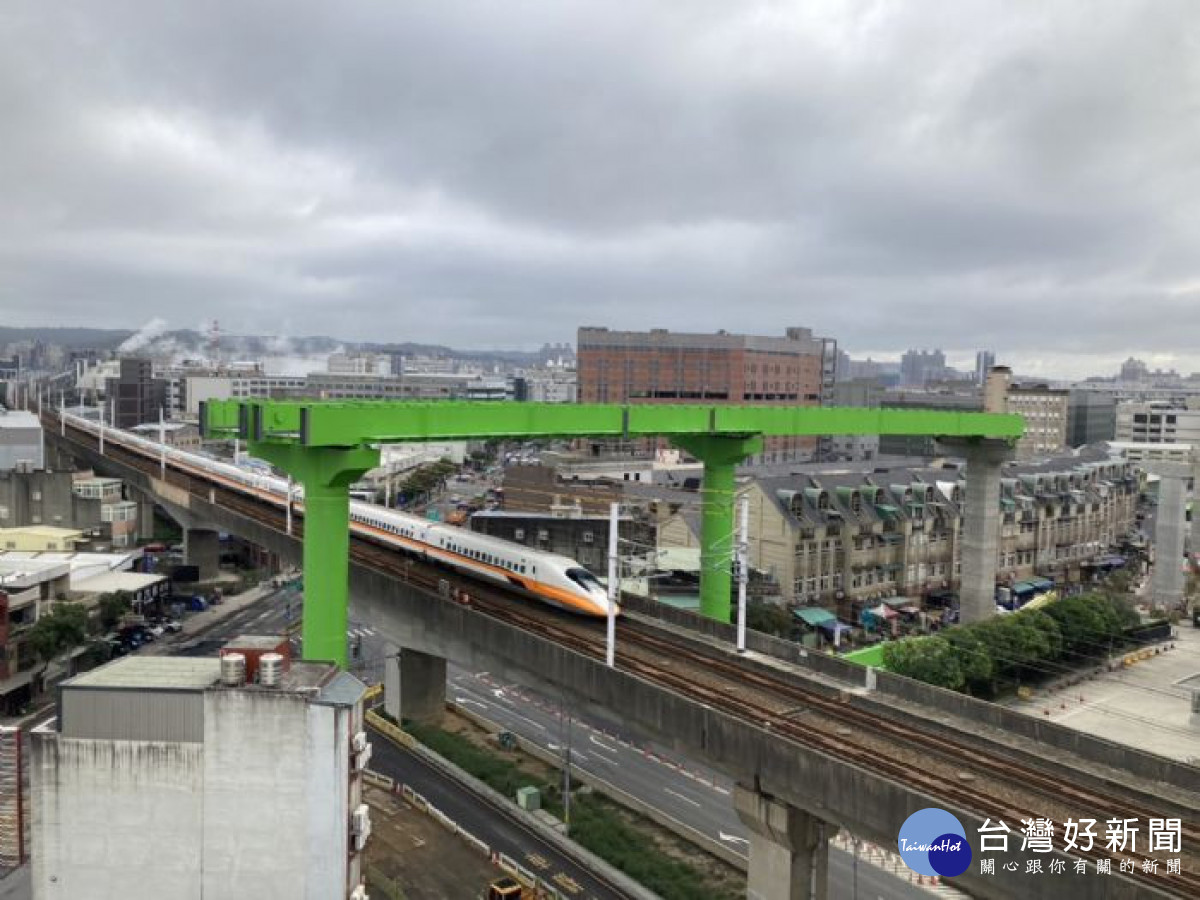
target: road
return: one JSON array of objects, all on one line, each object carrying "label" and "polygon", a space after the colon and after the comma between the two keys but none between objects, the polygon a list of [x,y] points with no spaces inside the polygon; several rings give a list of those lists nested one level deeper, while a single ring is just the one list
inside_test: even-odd
[{"label": "road", "polygon": [[[397,746],[372,729],[373,750],[371,768],[411,787],[458,824],[486,843],[495,851],[504,853],[543,877],[552,880],[569,895],[580,899],[619,900],[627,896],[601,881],[589,871],[577,865],[516,820],[472,793],[464,790],[455,782],[408,751]],[[570,885],[579,885],[579,892],[571,890]]]},{"label": "road", "polygon": [[[572,715],[570,733],[572,765],[607,781],[714,840],[725,842],[734,853],[746,855],[748,835],[732,808],[730,781],[625,727],[616,716],[605,719],[590,713]],[[475,673],[449,664],[447,697],[549,751],[563,754],[568,738],[557,697],[495,678],[487,672]],[[299,601],[282,593],[265,598],[228,618],[186,651],[187,655],[209,655],[226,641],[242,633],[282,633],[299,615]],[[349,633],[352,648],[351,671],[368,683],[382,682],[386,651],[385,641],[370,624],[351,619]],[[928,900],[931,894],[872,864],[861,861],[858,866],[858,896],[867,900],[902,898]],[[853,897],[853,854],[831,846],[829,854],[830,896]],[[382,744],[393,745],[377,737],[376,753]],[[513,854],[520,859],[525,851]]]}]

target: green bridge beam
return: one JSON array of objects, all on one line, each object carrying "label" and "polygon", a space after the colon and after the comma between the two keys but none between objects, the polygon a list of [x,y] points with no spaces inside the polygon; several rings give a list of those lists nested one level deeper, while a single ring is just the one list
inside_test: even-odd
[{"label": "green bridge beam", "polygon": [[245,400],[206,402],[202,414],[206,436],[296,442],[302,445],[342,447],[408,441],[561,438],[584,437],[615,438],[712,434],[815,436],[847,434],[933,435],[1014,439],[1023,433],[1022,417],[971,412],[867,408],[633,404],[625,405],[473,402]]},{"label": "green bridge beam", "polygon": [[346,662],[349,485],[380,461],[376,444],[413,441],[602,437],[606,438],[665,437],[706,464],[702,492],[701,609],[705,615],[728,622],[734,521],[735,470],[738,463],[761,450],[764,436],[805,436],[879,434],[1015,440],[1024,432],[1023,419],[1019,415],[944,411],[816,407],[778,407],[715,405],[640,405],[387,401],[230,400],[201,403],[201,427],[204,437],[247,439],[251,453],[275,464],[304,485],[306,510],[304,534],[305,608],[303,630],[305,656]]}]

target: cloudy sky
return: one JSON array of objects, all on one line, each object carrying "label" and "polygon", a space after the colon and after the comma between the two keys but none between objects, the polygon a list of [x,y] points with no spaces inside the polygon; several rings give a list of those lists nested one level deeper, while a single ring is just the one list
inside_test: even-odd
[{"label": "cloudy sky", "polygon": [[217,2],[6,0],[0,8],[0,319],[6,324],[136,327],[156,315],[181,328],[219,317],[223,331],[517,347],[573,339],[579,324],[776,333],[795,323],[835,337],[855,356],[941,345],[957,358],[986,345],[1023,371],[1068,375],[1108,370],[1130,353],[1188,371],[1200,370],[1200,13],[1194,0],[771,2],[688,0],[398,3],[394,0]]}]

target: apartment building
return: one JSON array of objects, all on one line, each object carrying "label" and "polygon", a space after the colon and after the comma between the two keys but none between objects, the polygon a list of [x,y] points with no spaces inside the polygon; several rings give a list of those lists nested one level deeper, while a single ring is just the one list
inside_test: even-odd
[{"label": "apartment building", "polygon": [[1120,402],[1116,409],[1116,440],[1121,442],[1170,444],[1181,443],[1200,445],[1200,397],[1185,404],[1152,402]]},{"label": "apartment building", "polygon": [[[908,598],[917,605],[955,590],[959,586],[965,479],[957,464],[947,462],[943,467],[842,470],[751,481],[745,487],[750,509],[750,565],[775,579],[784,602],[837,607],[842,618],[857,620],[862,610],[890,598]],[[1087,562],[1104,555],[1133,528],[1141,475],[1132,463],[1104,446],[1036,465],[1011,463],[1004,468],[1001,496],[1001,530],[997,556],[997,586],[1015,585],[1038,577],[1066,584],[1084,579]],[[699,504],[682,507],[659,527],[659,546],[699,547]]]},{"label": "apartment building", "polygon": [[1025,420],[1025,432],[1018,442],[1016,450],[1018,459],[1029,459],[1048,456],[1062,452],[1067,444],[1069,390],[1052,388],[1045,384],[1017,384],[1009,387],[1007,396],[1008,412],[1022,415]]},{"label": "apartment building", "polygon": [[1,559],[0,564],[0,715],[13,714],[33,697],[39,687],[36,682],[40,660],[29,642],[29,634],[40,615],[51,607],[58,596],[67,594],[69,587],[70,564],[57,560],[21,559],[15,560]]},{"label": "apartment building", "polygon": [[[721,403],[817,406],[831,399],[836,368],[837,341],[814,336],[808,328],[789,328],[783,337],[754,336],[719,332],[715,334],[678,333],[662,329],[637,332],[585,326],[578,331],[578,397],[583,403]],[[818,448],[814,438],[774,437],[767,440],[764,457],[769,461],[809,458]]]}]

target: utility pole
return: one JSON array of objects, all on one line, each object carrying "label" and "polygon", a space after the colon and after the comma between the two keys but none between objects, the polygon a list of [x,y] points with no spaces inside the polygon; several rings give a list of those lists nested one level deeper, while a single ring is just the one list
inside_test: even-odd
[{"label": "utility pole", "polygon": [[743,496],[739,498],[739,525],[737,547],[738,591],[737,626],[737,650],[740,654],[745,652],[746,628],[746,597],[748,578],[748,530],[749,510],[748,497]]},{"label": "utility pole", "polygon": [[572,729],[572,718],[566,702],[565,689],[561,695],[561,714],[565,730],[564,739],[563,794],[563,811],[564,833],[569,837],[570,829],[570,805],[571,791],[570,780]]},{"label": "utility pole", "polygon": [[620,595],[618,550],[619,536],[619,503],[613,502],[610,506],[608,573],[607,642],[606,659],[609,669],[615,666],[615,631],[616,611]]}]

